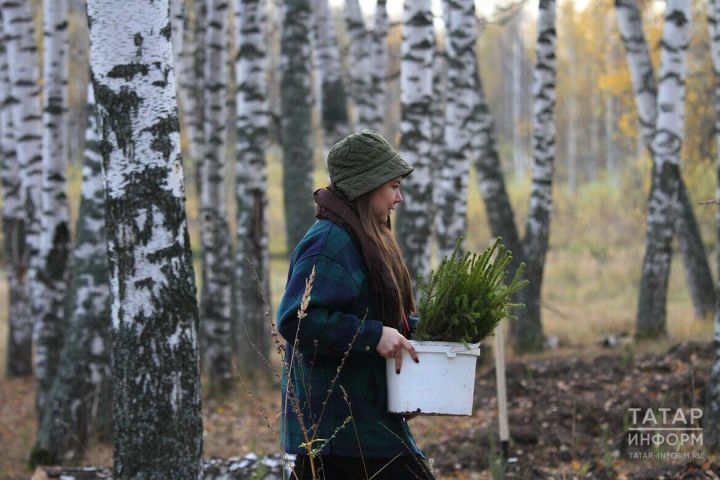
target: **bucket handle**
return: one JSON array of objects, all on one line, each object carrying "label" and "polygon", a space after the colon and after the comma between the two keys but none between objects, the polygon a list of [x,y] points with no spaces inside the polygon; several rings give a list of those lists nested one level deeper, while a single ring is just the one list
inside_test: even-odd
[{"label": "bucket handle", "polygon": [[477,349],[479,347],[480,343],[475,343],[477,344],[473,344],[467,345],[471,348],[466,348],[452,349],[447,351],[446,353],[448,358],[454,358],[458,355],[456,354],[463,352]]}]

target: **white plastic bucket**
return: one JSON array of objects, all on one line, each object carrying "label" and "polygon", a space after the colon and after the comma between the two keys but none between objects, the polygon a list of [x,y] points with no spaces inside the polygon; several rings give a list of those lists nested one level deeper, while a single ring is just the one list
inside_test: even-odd
[{"label": "white plastic bucket", "polygon": [[395,358],[386,359],[386,364],[388,399],[388,411],[395,413],[415,413],[445,415],[472,415],[472,409],[477,357],[480,355],[480,343],[466,345],[453,342],[411,341],[419,357],[419,364],[414,362],[407,351],[403,349],[403,359],[400,375],[395,372]]}]

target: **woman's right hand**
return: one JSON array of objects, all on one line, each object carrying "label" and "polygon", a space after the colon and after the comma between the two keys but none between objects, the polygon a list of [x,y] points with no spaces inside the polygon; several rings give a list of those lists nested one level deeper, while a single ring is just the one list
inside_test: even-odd
[{"label": "woman's right hand", "polygon": [[407,350],[415,362],[420,363],[417,354],[412,344],[396,329],[391,327],[383,326],[382,334],[376,350],[383,358],[395,358],[395,372],[399,374],[402,364],[402,349]]}]

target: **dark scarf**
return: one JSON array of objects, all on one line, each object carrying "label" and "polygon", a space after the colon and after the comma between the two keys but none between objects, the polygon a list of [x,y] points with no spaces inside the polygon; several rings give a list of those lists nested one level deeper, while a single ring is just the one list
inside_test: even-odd
[{"label": "dark scarf", "polygon": [[[371,292],[376,300],[379,313],[384,325],[395,328],[407,336],[409,328],[407,318],[397,319],[397,314],[401,300],[400,295],[394,285],[390,269],[382,257],[376,243],[367,235],[362,227],[356,208],[343,193],[332,185],[326,188],[317,189],[313,195],[317,208],[316,218],[329,220],[339,225],[348,231],[355,245],[363,257],[369,272]],[[411,307],[411,299],[403,298],[404,313],[407,316]]]}]

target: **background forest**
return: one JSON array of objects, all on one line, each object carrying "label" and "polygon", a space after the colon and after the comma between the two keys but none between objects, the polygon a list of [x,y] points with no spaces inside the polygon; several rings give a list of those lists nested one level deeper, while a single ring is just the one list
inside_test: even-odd
[{"label": "background forest", "polygon": [[[512,249],[514,230],[517,259],[527,261],[534,290],[522,299],[531,308],[512,325],[506,322],[510,347],[508,378],[516,478],[654,476],[653,468],[682,472],[712,468],[710,463],[628,461],[622,441],[628,405],[702,406],[720,384],[710,378],[716,347],[711,341],[717,328],[715,289],[719,263],[717,189],[718,64],[714,66],[709,12],[720,11],[714,0],[670,1],[575,0],[474,2],[454,0],[403,3],[399,0],[206,1],[171,0],[169,15],[177,90],[187,225],[199,305],[203,456],[225,458],[249,454],[274,455],[279,451],[279,386],[271,371],[281,368],[269,324],[283,293],[291,251],[312,222],[311,192],[329,183],[324,159],[330,146],[351,131],[369,127],[379,130],[417,169],[393,223],[413,274],[426,274],[463,234],[465,251],[482,251],[500,233]],[[10,145],[25,134],[7,119],[20,97],[13,89],[11,8],[3,4],[3,41],[0,47],[0,141],[3,158],[3,218],[0,295],[0,395],[0,478],[28,478],[27,460],[40,464],[111,466],[114,458],[109,436],[109,286],[90,285],[105,290],[99,313],[78,313],[84,277],[107,276],[107,267],[83,267],[83,253],[104,243],[82,230],[83,212],[102,224],[103,211],[81,206],[81,199],[99,197],[103,132],[105,92],[90,82],[92,32],[83,0],[21,2],[35,31],[38,93],[44,115],[52,114],[54,58],[64,58],[66,71],[58,112],[64,132],[43,134],[43,166],[58,151],[61,201],[40,204],[58,214],[67,234],[61,246],[56,233],[29,247],[23,264],[12,246],[18,232],[7,192],[13,191]],[[437,478],[498,478],[492,350],[488,344],[476,385],[476,415],[471,418],[418,417],[412,425],[419,444],[435,460]],[[681,225],[673,238],[666,294],[643,300],[643,291],[664,290],[645,283],[642,266],[648,261],[648,211],[653,165],[676,162],[696,224],[698,244],[688,240]],[[657,82],[654,95],[682,105],[680,143],[676,161],[648,152],[657,129],[641,122],[642,85],[633,77],[619,19],[636,7]],[[13,324],[12,294],[19,266],[36,272],[62,256],[65,261],[55,281],[40,274],[46,306],[34,306],[36,294],[25,298],[28,319],[45,307],[44,327]],[[671,8],[690,12],[687,49],[675,49],[687,56],[683,92],[666,91],[662,44]],[[96,366],[97,388],[81,397],[90,414],[65,418],[66,432],[51,426],[74,396],[72,367],[84,361]],[[72,363],[67,345],[98,345],[72,329],[82,321],[104,347]],[[503,218],[488,186],[498,172],[513,209]],[[550,118],[537,113],[539,95],[532,79],[552,70],[555,77],[545,81]],[[414,40],[403,25],[412,7],[430,23]],[[720,405],[705,410],[717,419],[706,436],[707,454],[720,443]],[[418,76],[432,81],[414,85],[401,72],[409,57],[416,57]],[[44,22],[67,25],[62,54]],[[552,212],[538,234],[530,230],[539,208]],[[407,124],[428,134],[413,144]],[[52,5],[65,5],[67,18],[53,17]],[[554,21],[554,41],[538,41]],[[537,196],[552,198],[543,208],[532,202]],[[16,343],[12,331],[25,332],[25,340]],[[425,101],[422,115],[408,107]],[[533,179],[546,174],[543,192]],[[658,99],[658,126],[664,111]],[[52,220],[36,220],[45,230]],[[31,342],[30,329],[42,332]]]}]

